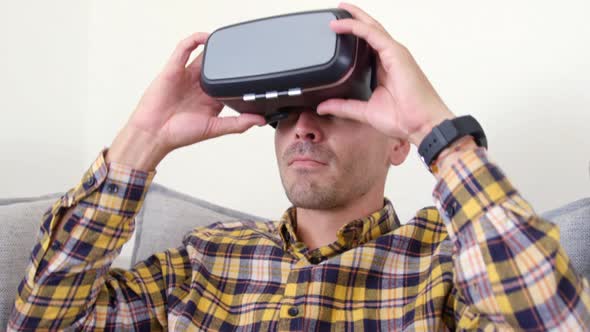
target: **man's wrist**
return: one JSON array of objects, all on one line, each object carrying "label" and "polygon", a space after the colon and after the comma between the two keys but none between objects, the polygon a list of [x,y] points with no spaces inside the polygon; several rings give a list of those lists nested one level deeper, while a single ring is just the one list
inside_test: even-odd
[{"label": "man's wrist", "polygon": [[417,147],[419,147],[421,143],[424,139],[433,129],[435,127],[447,119],[452,119],[457,117],[450,112],[445,112],[438,117],[429,121],[425,122],[419,129],[409,135],[408,140],[409,142]]},{"label": "man's wrist", "polygon": [[130,126],[125,126],[118,134],[112,143],[105,157],[105,161],[108,163],[114,162],[120,164],[139,170],[148,172],[155,170],[160,161],[165,157],[167,153],[155,136],[136,127]]}]

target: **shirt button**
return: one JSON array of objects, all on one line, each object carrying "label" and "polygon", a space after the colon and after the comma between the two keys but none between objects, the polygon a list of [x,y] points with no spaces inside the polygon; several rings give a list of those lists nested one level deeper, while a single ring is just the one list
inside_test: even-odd
[{"label": "shirt button", "polygon": [[447,207],[446,209],[447,215],[450,219],[451,218],[454,216],[457,204],[456,202],[450,202]]},{"label": "shirt button", "polygon": [[314,264],[318,264],[323,261],[323,257],[318,256],[314,256],[310,258],[310,263]]},{"label": "shirt button", "polygon": [[85,184],[90,187],[90,186],[94,185],[95,181],[96,181],[94,176],[89,176],[85,183]]},{"label": "shirt button", "polygon": [[290,309],[289,307],[288,314],[293,317],[294,317],[298,315],[299,311],[297,307],[291,307]]},{"label": "shirt button", "polygon": [[451,206],[450,205],[447,209],[447,215],[449,218],[453,217],[454,213],[454,208]]},{"label": "shirt button", "polygon": [[116,184],[110,183],[107,187],[108,192],[113,193],[117,193],[118,191],[118,186]]}]

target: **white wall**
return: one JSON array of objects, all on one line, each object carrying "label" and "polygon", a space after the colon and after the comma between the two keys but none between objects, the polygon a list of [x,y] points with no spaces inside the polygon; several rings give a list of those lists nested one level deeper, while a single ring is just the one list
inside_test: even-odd
[{"label": "white wall", "polygon": [[29,196],[52,192],[64,191],[80,179],[83,169],[88,162],[84,143],[86,139],[85,123],[87,95],[87,6],[84,1],[52,2],[13,1],[9,3],[3,2],[0,8],[0,112],[0,197]]},{"label": "white wall", "polygon": [[[0,196],[23,196],[66,190],[76,182],[103,146],[108,146],[133,110],[143,91],[159,71],[179,40],[196,31],[212,31],[218,27],[245,20],[282,13],[337,6],[336,1],[217,1],[103,1],[55,3],[31,6],[13,3],[2,13],[1,32],[3,39],[0,83],[4,98],[0,98],[3,120],[0,124],[0,145],[3,149],[0,177]],[[491,157],[497,161],[528,200],[541,212],[589,195],[590,125],[590,22],[586,19],[590,9],[588,1],[498,1],[478,2],[462,1],[362,1],[356,2],[381,22],[391,34],[410,49],[443,98],[457,115],[471,114],[480,120],[488,135]],[[244,135],[225,137],[175,151],[159,165],[156,182],[212,202],[266,217],[278,217],[288,205],[281,186],[275,161],[272,128],[256,128]],[[432,204],[431,193],[434,180],[422,166],[414,150],[405,165],[391,170],[386,193],[393,201],[402,220],[407,220],[419,208]]]}]

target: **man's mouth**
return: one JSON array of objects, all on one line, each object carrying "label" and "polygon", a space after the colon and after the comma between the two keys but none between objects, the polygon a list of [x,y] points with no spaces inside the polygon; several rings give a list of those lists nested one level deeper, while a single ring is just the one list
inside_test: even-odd
[{"label": "man's mouth", "polygon": [[324,167],[329,165],[331,160],[334,158],[334,153],[327,148],[310,142],[296,142],[287,148],[283,155],[284,160],[287,162],[287,167],[312,169]]},{"label": "man's mouth", "polygon": [[291,158],[288,163],[289,166],[313,167],[318,167],[325,166],[328,164],[326,163],[321,161],[313,158],[312,157],[302,156],[297,156],[292,158]]}]

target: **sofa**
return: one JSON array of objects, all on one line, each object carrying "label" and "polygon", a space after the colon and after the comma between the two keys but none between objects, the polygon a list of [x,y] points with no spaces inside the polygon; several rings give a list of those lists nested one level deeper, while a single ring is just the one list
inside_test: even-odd
[{"label": "sofa", "polygon": [[[242,218],[263,220],[265,219],[213,204],[178,192],[156,183],[152,183],[146,196],[144,204],[136,217],[136,230],[130,265],[145,259],[153,253],[179,246],[184,235],[195,227],[218,221],[226,221]],[[36,197],[0,199],[0,271],[0,332],[5,330],[18,285],[24,273],[40,224],[40,217],[59,198],[66,192],[61,192]],[[541,213],[541,215],[559,225],[562,244],[570,257],[576,270],[590,280],[590,261],[584,253],[589,249],[590,227],[590,197],[575,201],[553,210]]]}]

